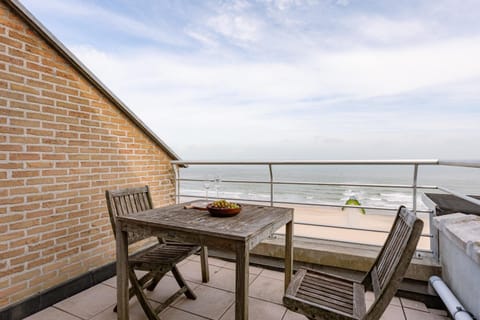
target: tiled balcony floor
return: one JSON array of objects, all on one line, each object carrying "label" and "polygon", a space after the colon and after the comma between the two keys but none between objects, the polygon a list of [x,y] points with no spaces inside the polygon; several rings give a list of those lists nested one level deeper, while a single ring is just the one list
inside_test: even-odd
[{"label": "tiled balcony floor", "polygon": [[[162,320],[202,320],[206,319],[223,320],[234,319],[234,306],[235,264],[214,258],[209,258],[211,281],[206,284],[201,283],[200,265],[198,256],[193,256],[179,264],[179,268],[191,287],[197,295],[197,300],[190,300],[182,296],[160,314]],[[116,279],[112,278],[106,281],[58,303],[25,319],[32,320],[76,320],[80,319],[89,320],[116,320],[116,314],[112,311],[116,301]],[[255,267],[250,267],[250,291],[249,318],[253,320],[303,320],[307,318],[287,310],[281,303],[283,292],[283,273]],[[394,320],[441,320],[448,319],[446,311],[427,309],[424,304],[411,300],[395,297],[381,319]],[[167,276],[160,283],[154,291],[148,293],[150,300],[154,302],[161,302],[178,289],[173,277]],[[134,297],[130,303],[130,320],[146,319],[141,308]]]}]

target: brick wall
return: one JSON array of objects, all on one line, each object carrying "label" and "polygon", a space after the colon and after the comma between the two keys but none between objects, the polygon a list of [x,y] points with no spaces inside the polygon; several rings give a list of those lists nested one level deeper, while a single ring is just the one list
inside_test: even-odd
[{"label": "brick wall", "polygon": [[164,205],[173,201],[174,183],[168,156],[105,97],[70,65],[5,4],[0,1],[0,309],[113,260],[114,256],[114,241],[104,199],[104,190],[150,184],[155,206]]}]

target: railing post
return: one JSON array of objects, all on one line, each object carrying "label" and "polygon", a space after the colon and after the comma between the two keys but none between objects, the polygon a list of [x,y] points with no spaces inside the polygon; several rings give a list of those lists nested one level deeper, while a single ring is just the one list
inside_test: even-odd
[{"label": "railing post", "polygon": [[412,201],[413,209],[413,210],[416,215],[417,207],[417,189],[418,171],[418,164],[416,164],[414,165],[413,182],[413,203]]},{"label": "railing post", "polygon": [[175,174],[175,193],[176,203],[178,204],[180,201],[180,168],[178,165],[174,164],[173,166]]},{"label": "railing post", "polygon": [[274,197],[273,174],[272,165],[270,162],[268,165],[269,169],[270,179],[269,184],[270,182],[270,206],[273,206]]}]

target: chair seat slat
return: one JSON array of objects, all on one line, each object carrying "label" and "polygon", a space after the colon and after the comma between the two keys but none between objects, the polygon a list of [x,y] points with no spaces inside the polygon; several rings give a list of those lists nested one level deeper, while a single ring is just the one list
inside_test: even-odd
[{"label": "chair seat slat", "polygon": [[306,279],[302,282],[302,287],[309,288],[316,290],[323,290],[329,292],[336,292],[339,294],[346,295],[344,296],[352,297],[352,290],[350,290],[343,288],[339,288],[334,286],[330,286],[327,282],[312,282]]},{"label": "chair seat slat", "polygon": [[333,284],[333,283],[350,288],[354,287],[353,286],[351,282],[347,281],[344,279],[339,279],[332,275],[326,274],[322,274],[314,272],[310,272],[305,275],[305,276],[308,280],[309,278],[314,279],[325,280]]},{"label": "chair seat slat", "polygon": [[345,306],[341,304],[335,303],[335,301],[328,300],[321,297],[317,297],[309,295],[304,294],[303,292],[299,292],[297,296],[298,297],[305,300],[310,301],[319,305],[321,305],[331,309],[338,310],[339,310],[347,314],[353,314],[353,305],[351,306]]},{"label": "chair seat slat", "polygon": [[348,294],[336,292],[333,290],[326,290],[323,288],[314,288],[303,286],[299,287],[299,291],[305,292],[305,295],[307,292],[314,295],[318,295],[323,296],[330,297],[335,300],[347,302],[352,300],[353,298],[353,292],[352,294]]}]

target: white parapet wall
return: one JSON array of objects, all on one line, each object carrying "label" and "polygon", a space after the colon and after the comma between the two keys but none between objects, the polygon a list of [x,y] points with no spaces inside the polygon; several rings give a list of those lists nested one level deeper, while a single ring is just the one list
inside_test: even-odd
[{"label": "white parapet wall", "polygon": [[442,277],[449,287],[466,309],[474,315],[476,319],[480,319],[480,216],[456,213],[434,218],[434,224],[439,232],[439,240],[440,258],[442,266]]}]

